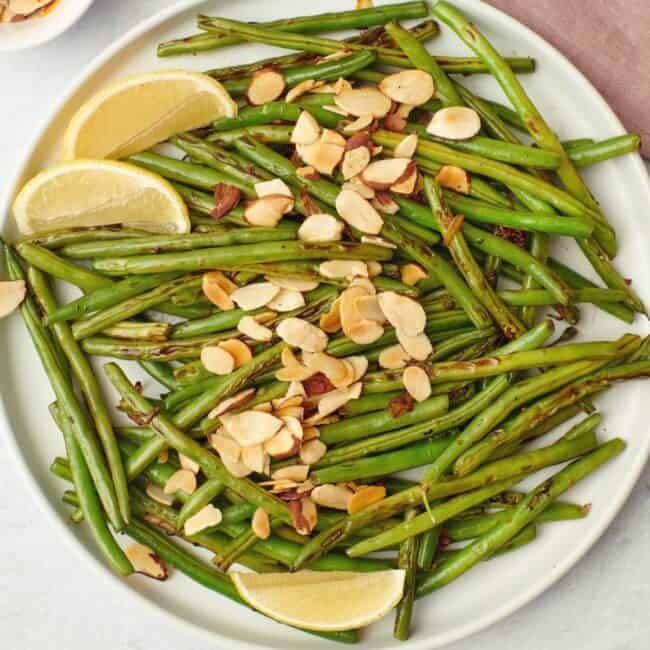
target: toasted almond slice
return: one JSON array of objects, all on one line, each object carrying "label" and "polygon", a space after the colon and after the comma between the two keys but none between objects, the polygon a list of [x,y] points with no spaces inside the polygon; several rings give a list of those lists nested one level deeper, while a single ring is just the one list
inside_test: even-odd
[{"label": "toasted almond slice", "polygon": [[327,335],[317,327],[305,320],[300,318],[291,317],[281,321],[277,327],[276,332],[281,339],[291,346],[297,347],[304,351],[311,352],[321,352],[327,347],[328,339]]},{"label": "toasted almond slice", "polygon": [[268,195],[263,198],[247,202],[244,211],[244,217],[247,222],[254,226],[267,227],[275,227],[282,218],[282,216],[292,209],[293,205],[293,199],[280,195]]},{"label": "toasted almond slice", "polygon": [[392,215],[399,213],[399,206],[392,198],[388,192],[381,191],[376,193],[376,198],[372,202],[373,207],[381,213]]},{"label": "toasted almond slice", "polygon": [[284,426],[280,430],[276,435],[264,444],[264,448],[267,453],[274,458],[281,459],[293,456],[299,451],[300,445],[300,441],[294,437],[288,427]]},{"label": "toasted almond slice", "polygon": [[376,235],[380,233],[384,223],[382,217],[368,201],[355,191],[349,190],[342,190],[338,195],[336,201],[336,206],[337,212],[345,222],[356,228],[366,234]]},{"label": "toasted almond slice", "polygon": [[386,495],[386,489],[382,486],[366,486],[353,494],[349,500],[347,509],[349,514],[353,514],[367,507],[384,499]]},{"label": "toasted almond slice", "polygon": [[357,276],[367,277],[368,273],[366,262],[351,260],[331,260],[323,262],[319,265],[319,274],[328,279],[347,278],[351,278]]},{"label": "toasted almond slice", "polygon": [[262,444],[256,444],[258,445],[247,446],[242,449],[241,462],[254,472],[263,474],[265,466],[265,456],[266,456],[264,448]]},{"label": "toasted almond slice", "polygon": [[255,392],[255,388],[249,388],[223,400],[216,405],[208,415],[209,418],[215,418],[227,412],[244,404],[254,396]]},{"label": "toasted almond slice", "polygon": [[397,103],[408,104],[418,106],[427,102],[433,95],[435,90],[433,80],[430,74],[421,70],[415,69],[401,71],[387,76],[380,82],[379,87],[380,91]]},{"label": "toasted almond slice", "polygon": [[298,230],[298,238],[303,241],[310,242],[321,242],[338,241],[342,238],[342,234],[345,226],[344,223],[329,214],[320,213],[308,216],[301,224]]},{"label": "toasted almond slice", "polygon": [[312,166],[309,165],[296,168],[296,174],[301,177],[314,179],[319,177],[319,174]]},{"label": "toasted almond slice", "polygon": [[320,437],[320,432],[318,428],[314,426],[306,426],[303,431],[303,442],[314,439]]},{"label": "toasted almond slice", "polygon": [[411,133],[404,137],[394,149],[394,155],[399,158],[406,158],[411,159],[416,151],[418,143],[418,137],[417,133]]},{"label": "toasted almond slice", "polygon": [[376,295],[376,289],[369,277],[361,276],[357,275],[352,278],[349,283],[349,287],[362,287],[368,295]]},{"label": "toasted almond slice", "polygon": [[26,292],[26,284],[22,279],[15,281],[6,281],[0,282],[0,319],[13,312],[23,302]]},{"label": "toasted almond slice", "polygon": [[346,145],[346,141],[344,137],[336,131],[332,129],[324,129],[321,135],[321,140],[324,144],[340,146],[345,148]]},{"label": "toasted almond slice", "polygon": [[381,368],[388,369],[398,369],[404,367],[410,358],[408,354],[400,344],[396,344],[382,350],[379,356],[378,362]]},{"label": "toasted almond slice", "polygon": [[392,250],[397,249],[396,245],[382,238],[377,236],[363,235],[361,238],[361,242],[390,249]]},{"label": "toasted almond slice", "polygon": [[419,177],[418,169],[415,166],[409,176],[391,186],[390,190],[398,194],[409,195],[413,193],[416,189]]},{"label": "toasted almond slice", "polygon": [[285,196],[292,199],[294,198],[292,192],[283,180],[277,178],[271,180],[258,182],[254,184],[254,188],[258,197],[261,198],[271,195],[276,195]]},{"label": "toasted almond slice", "polygon": [[344,133],[349,134],[353,134],[363,130],[367,128],[373,123],[374,117],[370,112],[365,114],[361,115],[355,120],[346,125],[343,129]]},{"label": "toasted almond slice", "polygon": [[370,114],[375,118],[382,118],[387,115],[391,108],[391,100],[375,87],[368,86],[356,89],[352,88],[344,91],[334,97],[334,101],[336,105],[347,113],[359,117],[363,115]]},{"label": "toasted almond slice", "polygon": [[294,417],[297,419],[302,419],[304,415],[304,408],[301,406],[287,406],[279,408],[275,411],[275,415],[279,417],[285,417],[289,416]]},{"label": "toasted almond slice", "polygon": [[368,272],[369,278],[374,278],[382,274],[382,264],[374,260],[370,260],[372,261],[367,262]]},{"label": "toasted almond slice", "polygon": [[251,349],[242,341],[238,339],[228,339],[218,343],[218,347],[219,347],[227,351],[233,357],[235,366],[236,369],[252,360],[253,357]]},{"label": "toasted almond slice", "polygon": [[[271,402],[274,410],[276,410],[285,407],[302,406],[304,399],[303,395],[298,394],[292,396],[273,399]],[[295,382],[298,384],[301,382]]]},{"label": "toasted almond slice", "polygon": [[229,434],[243,447],[256,445],[265,442],[273,437],[283,425],[282,420],[268,413],[252,410],[247,410],[238,414],[232,415],[225,415],[221,418],[224,425]]},{"label": "toasted almond slice", "polygon": [[255,511],[251,521],[251,527],[254,534],[259,538],[265,540],[269,538],[271,530],[269,517],[266,511],[259,506]]},{"label": "toasted almond slice", "polygon": [[364,286],[360,285],[351,286],[341,293],[340,298],[340,317],[344,333],[349,337],[349,331],[352,326],[363,320],[363,319],[357,307],[357,298],[373,295]]},{"label": "toasted almond slice", "polygon": [[290,383],[285,396],[285,399],[291,398],[294,396],[298,396],[302,398],[306,397],[306,392],[303,385],[300,381],[294,381]]},{"label": "toasted almond slice", "polygon": [[281,289],[285,289],[303,292],[307,292],[311,291],[319,286],[319,282],[318,281],[287,277],[288,276],[276,276],[266,275],[265,279]]},{"label": "toasted almond slice", "polygon": [[292,500],[288,502],[289,510],[294,528],[300,535],[310,535],[317,523],[317,511],[316,506],[312,500],[307,496],[299,500]]},{"label": "toasted almond slice", "polygon": [[222,456],[221,459],[222,462],[227,471],[233,476],[237,478],[243,478],[251,474],[252,470],[246,465],[239,461],[234,461],[227,457]]},{"label": "toasted almond slice", "polygon": [[261,403],[260,403],[252,407],[252,411],[253,410],[266,413],[272,413],[273,411],[272,403],[269,401]]},{"label": "toasted almond slice", "polygon": [[165,494],[173,495],[180,490],[190,495],[196,490],[197,484],[196,476],[192,471],[185,469],[180,469],[173,473],[169,478],[165,484],[164,489]]},{"label": "toasted almond slice", "polygon": [[266,305],[277,312],[286,312],[294,310],[304,306],[305,304],[305,300],[303,295],[300,291],[289,289],[280,289],[279,293]]},{"label": "toasted almond slice", "polygon": [[148,547],[140,544],[131,544],[126,548],[125,553],[136,572],[158,580],[163,581],[167,579],[169,575],[168,569],[163,560]]},{"label": "toasted almond slice", "polygon": [[364,376],[367,371],[368,367],[368,359],[364,356],[358,355],[346,357],[345,361],[351,365],[353,369],[353,383],[358,381]]},{"label": "toasted almond slice", "polygon": [[410,357],[415,360],[420,361],[425,361],[433,351],[432,345],[425,333],[421,333],[416,336],[408,336],[400,330],[396,330],[397,337],[399,342]]},{"label": "toasted almond slice", "polygon": [[378,295],[379,304],[387,319],[395,329],[402,332],[408,336],[416,336],[424,331],[426,323],[426,315],[421,305],[416,301],[406,296],[403,296],[392,291],[383,292]]},{"label": "toasted almond slice", "polygon": [[342,186],[342,190],[349,190],[354,191],[361,195],[365,199],[370,200],[375,197],[375,191],[360,181],[359,177],[354,177],[345,182]]},{"label": "toasted almond slice", "polygon": [[342,484],[324,484],[315,487],[311,492],[310,496],[317,505],[334,509],[346,511],[348,506],[348,502],[354,493],[346,486]]},{"label": "toasted almond slice", "polygon": [[337,380],[331,382],[335,388],[341,388],[346,387],[350,385],[356,381],[355,376],[355,371],[353,365],[348,361],[342,358],[340,361],[345,370],[344,374]]},{"label": "toasted almond slice", "polygon": [[231,294],[231,298],[240,308],[248,311],[260,308],[268,303],[279,294],[280,288],[269,282],[257,282],[239,288]]},{"label": "toasted almond slice", "polygon": [[324,395],[318,404],[318,414],[321,418],[334,412],[342,406],[352,399],[356,399],[360,396],[362,388],[361,382],[357,382],[348,387],[333,390]]},{"label": "toasted almond slice", "polygon": [[431,394],[431,383],[428,375],[421,367],[415,366],[409,366],[404,370],[402,380],[407,391],[417,402],[421,402],[429,398]]},{"label": "toasted almond slice", "polygon": [[433,116],[426,130],[434,136],[451,140],[465,140],[477,135],[481,128],[481,119],[477,112],[471,108],[460,106],[453,106],[439,109]]},{"label": "toasted almond slice", "polygon": [[211,530],[220,524],[222,520],[222,513],[220,509],[209,503],[192,516],[187,519],[184,525],[184,532],[186,536],[191,536],[203,531]]},{"label": "toasted almond slice", "polygon": [[217,375],[226,375],[232,372],[235,367],[235,361],[232,355],[226,350],[221,347],[208,345],[202,348],[200,357],[202,365],[207,371]]},{"label": "toasted almond slice", "polygon": [[190,458],[179,452],[178,455],[181,468],[186,469],[190,471],[197,475],[200,470],[200,465],[196,462]]},{"label": "toasted almond slice", "polygon": [[202,290],[205,295],[211,302],[224,311],[234,309],[235,305],[229,295],[237,288],[224,274],[219,271],[204,273],[202,281]]},{"label": "toasted almond slice", "polygon": [[[344,91],[352,88],[350,82],[343,78],[339,78],[335,83],[329,83],[314,89],[311,92],[315,94],[330,94],[337,95]],[[340,58],[344,58],[350,54],[344,50],[340,50],[340,51],[332,53],[319,59],[318,64],[322,63],[328,60],[332,60]]]},{"label": "toasted almond slice", "polygon": [[241,453],[241,447],[235,440],[228,435],[221,433],[214,433],[209,436],[209,443],[218,453],[222,460],[226,458],[234,462],[240,461]]},{"label": "toasted almond slice", "polygon": [[363,146],[346,151],[344,154],[341,169],[344,179],[347,180],[360,174],[368,165],[371,159],[370,152],[367,147]]},{"label": "toasted almond slice", "polygon": [[377,160],[369,164],[360,176],[362,182],[376,190],[386,190],[403,179],[404,176],[412,162],[409,158],[394,158]]},{"label": "toasted almond slice", "polygon": [[323,442],[318,439],[313,439],[303,444],[300,450],[300,460],[307,465],[315,464],[321,460],[327,451],[327,447]]},{"label": "toasted almond slice", "polygon": [[425,279],[429,276],[424,269],[419,265],[414,263],[409,263],[400,267],[400,278],[403,283],[409,286],[416,286],[421,280]]},{"label": "toasted almond slice", "polygon": [[157,502],[167,506],[173,505],[174,501],[174,495],[167,494],[162,488],[148,481],[145,487],[146,494],[152,499]]},{"label": "toasted almond slice", "polygon": [[321,138],[315,142],[310,144],[296,144],[296,150],[301,159],[308,165],[313,166],[319,173],[331,175],[342,158],[344,153],[344,147],[338,144],[335,144],[323,142],[323,137],[321,134]]},{"label": "toasted almond slice", "polygon": [[340,306],[340,300],[337,298],[331,305],[330,311],[320,317],[319,321],[319,325],[322,330],[327,333],[333,333],[337,332],[341,329]]},{"label": "toasted almond slice", "polygon": [[355,299],[354,305],[362,319],[373,321],[381,324],[386,322],[386,318],[379,304],[378,297],[375,295],[369,295],[365,296],[361,296]]},{"label": "toasted almond slice", "polygon": [[285,90],[286,84],[283,75],[270,67],[254,72],[249,83],[246,93],[246,97],[249,103],[253,105],[259,106],[275,100],[279,98]]},{"label": "toasted almond slice", "polygon": [[459,167],[450,165],[443,165],[438,172],[435,178],[439,185],[463,194],[469,194],[471,185],[471,178],[469,172]]},{"label": "toasted almond slice", "polygon": [[409,116],[412,111],[415,107],[414,105],[406,103],[401,103],[398,107],[396,111],[397,115],[402,118],[406,120]]},{"label": "toasted almond slice", "polygon": [[254,318],[258,324],[264,324],[272,321],[277,318],[277,313],[272,311],[268,310],[255,315]]},{"label": "toasted almond slice", "polygon": [[[282,415],[281,418],[285,424],[285,427],[291,432],[292,436],[298,440],[303,440],[303,428],[299,418],[295,416],[287,415]],[[289,408],[287,405],[283,408]]]},{"label": "toasted almond slice", "polygon": [[272,479],[277,480],[284,479],[293,481],[299,483],[306,480],[309,473],[309,464],[297,464],[295,465],[287,466],[274,471],[271,476]]},{"label": "toasted almond slice", "polygon": [[350,327],[345,333],[348,338],[354,342],[361,345],[367,345],[375,342],[383,335],[384,329],[381,325],[373,321],[362,319]]},{"label": "toasted almond slice", "polygon": [[335,105],[325,105],[321,107],[325,110],[335,114],[340,115],[344,117],[347,117],[348,113],[346,111]]},{"label": "toasted almond slice", "polygon": [[284,367],[278,370],[275,375],[278,381],[292,382],[296,381],[300,382],[306,380],[314,374],[314,371],[300,364],[296,363]]},{"label": "toasted almond slice", "polygon": [[291,135],[291,143],[299,145],[310,145],[314,143],[319,139],[321,131],[321,127],[313,116],[308,111],[303,110],[300,114]]},{"label": "toasted almond slice", "polygon": [[346,374],[346,368],[342,361],[330,355],[321,352],[308,355],[304,360],[306,366],[315,372],[321,372],[334,384],[344,378]]},{"label": "toasted almond slice", "polygon": [[286,94],[285,101],[290,104],[301,96],[317,87],[324,85],[323,81],[311,79],[307,79],[299,83]]},{"label": "toasted almond slice", "polygon": [[270,329],[258,323],[254,317],[250,316],[243,316],[240,320],[237,326],[238,331],[256,341],[267,342],[272,339],[273,333]]}]

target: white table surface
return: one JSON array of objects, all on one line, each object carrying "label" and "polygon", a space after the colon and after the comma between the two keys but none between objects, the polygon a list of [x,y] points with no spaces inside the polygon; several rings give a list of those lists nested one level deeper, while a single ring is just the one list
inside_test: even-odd
[{"label": "white table surface", "polygon": [[[96,650],[215,650],[215,643],[160,614],[139,606],[135,600],[123,599],[82,562],[41,516],[23,481],[0,446],[0,611],[0,647],[27,650],[41,646],[69,650],[91,647]],[[583,647],[593,650],[641,650],[647,648],[650,628],[647,606],[650,599],[650,515],[650,471],[648,467],[619,517],[592,551],[568,575],[545,594],[504,621],[471,638],[450,646],[448,650],[566,650]],[[30,52],[0,55],[0,190],[16,161],[20,159],[35,125],[45,118],[49,106],[85,63],[130,27],[162,7],[173,4],[173,0],[98,0],[78,25],[54,42]],[[439,615],[444,616],[443,600]]]}]

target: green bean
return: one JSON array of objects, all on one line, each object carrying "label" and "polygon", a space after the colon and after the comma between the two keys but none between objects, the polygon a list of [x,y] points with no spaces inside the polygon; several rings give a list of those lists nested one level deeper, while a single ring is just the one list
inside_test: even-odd
[{"label": "green bean", "polygon": [[[405,571],[405,578],[402,598],[396,607],[396,611],[393,632],[394,637],[401,641],[405,641],[409,639],[418,566],[417,562],[419,541],[415,536],[407,540],[400,546],[398,558],[398,568]],[[416,514],[416,509],[411,509],[404,514],[404,522],[410,521]]]},{"label": "green bean", "polygon": [[181,529],[187,520],[209,504],[221,494],[225,486],[222,482],[217,479],[208,479],[186,500],[178,515],[178,525]]},{"label": "green bean", "polygon": [[[519,290],[507,290],[499,291],[499,296],[508,304],[514,306],[539,306],[556,304],[553,297],[546,289],[523,289]],[[625,292],[619,290],[595,288],[587,288],[583,289],[569,290],[570,303],[613,303],[625,301],[626,296]]]},{"label": "green bean", "polygon": [[163,362],[147,361],[140,361],[139,363],[140,367],[154,379],[167,388],[171,390],[178,388],[179,384],[174,375],[173,369],[167,364]]},{"label": "green bean", "polygon": [[[635,134],[628,134],[619,136],[596,142],[592,142],[588,141],[577,146],[571,147],[568,153],[574,165],[581,167],[593,164],[618,156],[637,151],[640,146],[641,140],[639,136]],[[564,146],[566,149],[566,142]]]},{"label": "green bean", "polygon": [[54,250],[69,245],[98,240],[107,241],[118,239],[145,237],[151,234],[145,231],[125,228],[120,224],[107,226],[97,226],[66,228],[43,232],[33,235],[25,236],[17,240],[15,244],[27,243]]}]

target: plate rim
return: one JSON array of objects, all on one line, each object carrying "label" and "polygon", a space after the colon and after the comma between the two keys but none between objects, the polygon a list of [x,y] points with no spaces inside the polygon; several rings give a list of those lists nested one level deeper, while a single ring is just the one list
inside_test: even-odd
[{"label": "plate rim", "polygon": [[[426,638],[409,641],[412,650],[426,650],[441,647],[471,636],[505,618],[529,603],[554,585],[590,551],[616,518],[636,485],[650,455],[650,439],[646,439],[644,448],[630,464],[623,487],[609,506],[601,522],[579,540],[571,552],[561,558],[546,578],[499,607],[442,635],[432,643]],[[105,581],[146,605],[153,612],[170,617],[214,642],[215,638],[242,650],[267,650],[269,646],[233,638],[205,628],[130,587],[128,582],[116,575],[83,544],[66,525],[31,471],[10,425],[3,397],[0,393],[0,432],[36,503],[58,533],[72,548],[76,549]],[[181,0],[137,23],[111,44],[95,55],[69,83],[43,119],[24,151],[21,160],[0,197],[0,210],[8,215],[17,186],[24,174],[39,143],[61,111],[82,85],[113,57],[137,38],[177,15],[194,7],[205,3],[205,0]],[[627,132],[614,110],[586,76],[559,50],[530,28],[498,8],[479,0],[474,3],[478,12],[519,31],[549,56],[557,58],[582,85],[582,91],[590,94],[593,101],[598,101],[608,114],[612,127],[623,133]],[[650,177],[638,152],[629,156],[632,163],[641,174],[650,205]]]}]

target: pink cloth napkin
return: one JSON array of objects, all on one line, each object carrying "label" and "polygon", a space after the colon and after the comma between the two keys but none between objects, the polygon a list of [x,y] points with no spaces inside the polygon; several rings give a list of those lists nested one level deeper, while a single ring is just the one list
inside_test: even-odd
[{"label": "pink cloth napkin", "polygon": [[486,0],[490,3],[528,26],[560,50],[589,78],[617,113],[627,130],[642,135],[643,156],[650,159],[650,0]]}]

